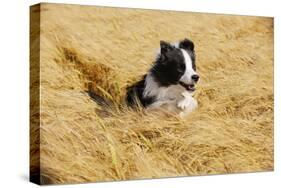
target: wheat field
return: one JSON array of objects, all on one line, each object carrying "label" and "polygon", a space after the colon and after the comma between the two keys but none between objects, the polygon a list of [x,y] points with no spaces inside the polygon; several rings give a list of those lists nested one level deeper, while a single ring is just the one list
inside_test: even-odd
[{"label": "wheat field", "polygon": [[[40,127],[31,125],[31,170],[40,170],[40,184],[53,184],[123,180],[183,176],[264,171],[270,171],[274,169],[273,143],[273,18],[248,16],[241,16],[133,9],[111,8],[90,6],[47,4],[32,7],[30,12],[40,15],[40,39],[35,37],[39,32],[31,30],[31,63],[39,65],[36,60],[40,59],[40,81],[31,82],[31,87],[40,84],[40,101],[31,102],[31,121],[40,123]],[[184,119],[171,115],[148,112],[141,108],[133,110],[126,107],[123,102],[127,87],[147,72],[153,62],[160,40],[174,42],[187,37],[194,42],[197,59],[197,67],[200,78],[194,97],[198,100],[199,108]],[[113,102],[110,106],[101,106],[88,95],[89,90]],[[38,44],[40,40],[40,54],[36,54],[34,45]],[[39,66],[37,70],[31,70],[31,74],[39,70]]]}]

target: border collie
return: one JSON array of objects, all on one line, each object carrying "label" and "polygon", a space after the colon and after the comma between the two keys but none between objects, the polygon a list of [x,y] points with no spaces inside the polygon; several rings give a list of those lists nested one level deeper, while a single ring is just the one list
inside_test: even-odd
[{"label": "border collie", "polygon": [[192,41],[188,39],[185,39],[175,44],[172,44],[164,41],[160,41],[160,51],[153,65],[146,75],[144,75],[142,80],[127,88],[127,93],[126,100],[128,105],[132,107],[140,104],[145,108],[153,110],[157,109],[178,114],[183,117],[198,107],[197,101],[192,96],[195,90],[195,84],[199,81],[199,76],[196,72],[195,56],[194,45]]}]

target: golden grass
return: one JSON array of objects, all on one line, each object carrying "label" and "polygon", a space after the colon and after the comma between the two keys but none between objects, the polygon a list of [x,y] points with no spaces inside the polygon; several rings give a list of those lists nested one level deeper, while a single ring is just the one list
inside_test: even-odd
[{"label": "golden grass", "polygon": [[[46,183],[73,183],[181,176],[263,171],[273,170],[273,19],[271,18],[160,11],[129,9],[117,9],[87,6],[41,4],[41,34],[40,43],[41,93],[40,162],[42,181]],[[201,78],[195,96],[199,103],[199,108],[186,119],[146,112],[140,109],[135,111],[120,106],[124,97],[126,87],[140,78],[150,67],[160,40],[176,41],[187,37],[194,41],[197,57],[197,67]],[[111,98],[120,108],[106,109],[96,104],[85,92],[89,89],[106,98]],[[37,132],[32,130],[31,137],[35,136]],[[103,111],[108,113],[97,113]]]}]

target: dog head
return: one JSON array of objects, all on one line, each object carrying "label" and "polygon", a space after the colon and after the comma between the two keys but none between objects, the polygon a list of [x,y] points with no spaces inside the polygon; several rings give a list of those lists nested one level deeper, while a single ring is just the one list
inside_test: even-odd
[{"label": "dog head", "polygon": [[160,41],[160,52],[153,67],[151,71],[162,86],[166,86],[175,84],[179,84],[192,93],[195,89],[195,84],[199,81],[199,76],[196,72],[195,56],[194,45],[192,41],[188,39],[185,39],[174,45],[164,41]]}]

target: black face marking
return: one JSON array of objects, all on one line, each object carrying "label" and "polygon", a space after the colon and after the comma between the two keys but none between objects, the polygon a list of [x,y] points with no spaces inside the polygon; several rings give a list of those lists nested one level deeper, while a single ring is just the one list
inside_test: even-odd
[{"label": "black face marking", "polygon": [[161,46],[160,52],[161,52],[155,62],[151,70],[157,81],[159,81],[160,85],[163,86],[167,86],[173,84],[178,84],[179,80],[184,73],[186,68],[185,66],[185,62],[183,54],[181,50],[182,49],[186,51],[189,55],[191,57],[192,63],[192,68],[196,71],[195,59],[194,46],[193,42],[187,39],[185,39],[181,41],[180,40],[179,47],[176,47],[169,43],[164,41],[160,41],[160,48]]},{"label": "black face marking", "polygon": [[156,79],[163,86],[167,86],[173,84],[177,84],[182,75],[184,74],[185,70],[185,66],[184,57],[180,49],[176,48],[173,45],[173,47],[168,50],[169,51],[163,50],[161,49],[161,53],[154,64],[153,68],[151,70],[152,73]]}]

